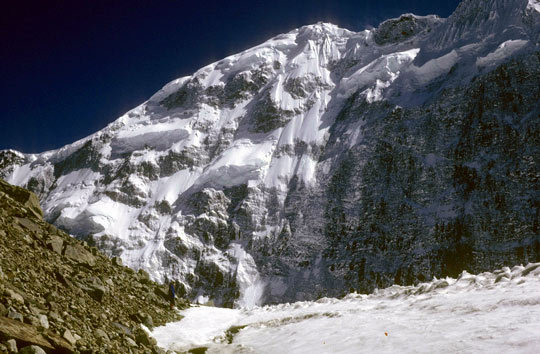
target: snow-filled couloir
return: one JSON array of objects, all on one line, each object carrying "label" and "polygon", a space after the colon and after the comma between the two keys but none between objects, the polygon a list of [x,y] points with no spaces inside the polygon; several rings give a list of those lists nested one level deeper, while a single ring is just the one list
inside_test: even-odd
[{"label": "snow-filled couloir", "polygon": [[[364,290],[393,282],[406,283],[454,272],[450,251],[467,253],[463,266],[482,268],[500,263],[506,253],[524,249],[508,262],[535,258],[535,232],[528,213],[494,238],[473,242],[478,227],[487,235],[495,231],[469,222],[468,217],[481,212],[474,204],[484,205],[494,189],[475,193],[470,181],[472,171],[483,181],[482,169],[495,159],[490,172],[507,163],[503,155],[488,149],[476,155],[456,155],[457,149],[478,137],[466,137],[462,116],[474,108],[477,87],[514,58],[522,58],[507,71],[538,70],[539,15],[534,0],[464,0],[449,19],[408,14],[382,23],[377,29],[354,32],[326,23],[305,26],[204,67],[192,75],[172,81],[146,101],[95,134],[60,149],[39,154],[24,154],[9,150],[0,153],[1,174],[8,182],[29,188],[39,195],[47,219],[75,236],[87,240],[112,255],[119,255],[129,267],[146,269],[155,280],[177,279],[193,299],[212,299],[220,304],[250,306],[263,302],[305,298],[357,288]],[[529,85],[518,109],[509,102],[509,114],[496,121],[529,135],[537,103],[532,96],[538,87],[529,76],[515,85]],[[508,221],[526,202],[529,188],[516,182],[518,200],[506,198],[503,208]],[[414,225],[402,224],[386,210],[414,213]],[[510,143],[522,150],[525,167],[536,145]],[[473,258],[478,252],[495,252],[498,257]],[[477,139],[489,139],[505,139],[499,135]],[[390,157],[382,155],[385,149],[393,151]],[[519,233],[511,240],[504,235]]]}]

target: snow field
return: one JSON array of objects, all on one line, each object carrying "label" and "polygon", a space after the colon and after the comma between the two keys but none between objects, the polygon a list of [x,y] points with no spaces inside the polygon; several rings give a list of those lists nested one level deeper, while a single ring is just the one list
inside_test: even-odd
[{"label": "snow field", "polygon": [[192,307],[181,312],[185,317],[182,321],[156,328],[152,334],[163,348],[174,350],[187,350],[197,347],[208,347],[208,353],[234,352],[251,353],[488,353],[538,353],[540,349],[540,263],[474,275],[465,272],[457,279],[448,278],[412,286],[393,286],[370,295],[351,294],[342,299],[323,298],[315,302],[302,302],[244,309],[228,309],[209,307]]}]

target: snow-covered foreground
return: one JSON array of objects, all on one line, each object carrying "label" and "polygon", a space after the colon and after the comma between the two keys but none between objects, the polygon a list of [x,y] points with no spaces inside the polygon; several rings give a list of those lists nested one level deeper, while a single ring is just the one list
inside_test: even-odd
[{"label": "snow-covered foreground", "polygon": [[207,353],[338,353],[455,353],[459,352],[506,353],[540,353],[540,262],[477,275],[465,272],[457,279],[449,278],[407,287],[394,286],[369,295],[351,294],[342,299],[321,299],[315,302],[302,302],[245,309],[230,309],[207,307],[193,307],[182,312],[185,317],[182,321],[156,328],[152,333],[159,345],[170,350],[183,351],[199,347],[208,347]]}]

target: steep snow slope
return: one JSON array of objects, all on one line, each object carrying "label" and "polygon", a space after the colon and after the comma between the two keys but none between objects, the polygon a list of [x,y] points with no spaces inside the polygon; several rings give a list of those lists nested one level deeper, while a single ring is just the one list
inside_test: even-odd
[{"label": "steep snow slope", "polygon": [[179,322],[156,328],[152,333],[160,346],[170,350],[185,351],[198,347],[208,347],[207,353],[279,353],[285,351],[295,353],[452,353],[460,352],[475,353],[536,353],[540,345],[540,263],[506,268],[496,272],[474,275],[464,272],[457,279],[447,278],[421,284],[415,287],[394,286],[369,295],[350,294],[342,299],[322,298],[315,302],[304,302],[235,310],[210,307],[193,307],[181,312],[185,317]]},{"label": "steep snow slope", "polygon": [[[469,200],[470,174],[484,167],[472,156],[467,160],[455,160],[456,142],[467,135],[464,118],[476,103],[466,92],[478,90],[472,79],[485,76],[512,58],[529,57],[523,70],[537,70],[534,53],[538,48],[540,15],[528,0],[465,0],[449,19],[408,14],[385,22],[377,29],[355,33],[324,22],[279,35],[258,46],[206,66],[190,76],[174,80],[149,99],[97,133],[58,150],[30,155],[8,150],[0,153],[0,174],[11,183],[28,187],[39,195],[48,221],[122,259],[129,267],[146,269],[156,281],[170,278],[180,281],[192,297],[211,298],[221,304],[253,305],[265,301],[311,298],[321,293],[340,293],[352,287],[366,290],[393,281],[408,283],[448,272],[448,254],[437,251],[450,247],[461,253],[463,240],[470,240],[467,217],[477,204],[488,203],[490,195]],[[526,203],[537,205],[524,191],[534,190],[535,181],[528,180],[508,193],[520,196],[506,201],[507,209],[523,217],[516,221],[514,215],[500,217],[510,225],[502,236],[486,237],[466,250],[475,254],[503,249],[495,258],[473,258],[450,268],[453,273],[458,266],[482,268],[501,263],[506,256],[522,246],[525,250],[509,263],[536,259],[537,226],[531,224],[535,209],[520,213]],[[521,110],[508,107],[508,115],[495,121],[506,126],[492,139],[504,139],[508,127],[527,134],[508,144],[520,147],[526,168],[538,145],[527,137],[536,131],[534,76],[513,83],[517,91],[525,83],[531,87],[516,99]],[[408,174],[402,171],[392,176],[389,165],[400,160],[422,162],[415,176],[437,169],[437,187],[423,185],[431,178],[410,176],[405,196],[394,179]],[[421,148],[389,159],[380,155],[383,143],[410,143]],[[415,209],[414,226],[394,225],[405,214],[405,208]],[[376,221],[383,204],[400,216]],[[404,260],[384,253],[388,247],[415,257]],[[443,112],[433,124],[415,117]],[[480,159],[487,160],[501,152],[485,151]],[[376,179],[381,170],[389,172],[392,178]],[[511,162],[502,153],[500,171]],[[383,182],[394,187],[378,194]],[[384,126],[399,115],[401,123]],[[453,179],[447,178],[452,168],[458,172]],[[413,135],[406,138],[398,137],[405,131]],[[377,173],[371,166],[382,161]]]},{"label": "steep snow slope", "polygon": [[527,7],[533,10],[540,12],[540,1],[538,0],[529,0],[528,3]]}]

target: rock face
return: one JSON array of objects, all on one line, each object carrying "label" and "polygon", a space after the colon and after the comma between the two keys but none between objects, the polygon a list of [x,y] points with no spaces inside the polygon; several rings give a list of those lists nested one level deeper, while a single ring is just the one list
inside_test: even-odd
[{"label": "rock face", "polygon": [[398,43],[425,32],[430,32],[439,24],[443,22],[441,19],[435,16],[416,16],[412,14],[405,14],[396,19],[391,19],[383,22],[374,33],[374,40],[379,45]]},{"label": "rock face", "polygon": [[[50,225],[42,219],[36,196],[30,192],[0,180],[0,306],[0,343],[10,350],[15,348],[23,352],[53,352],[61,353],[84,352],[111,352],[124,353],[127,347],[131,347],[132,352],[160,352],[152,341],[131,343],[137,339],[134,333],[140,329],[138,324],[161,325],[168,321],[178,320],[178,316],[168,308],[169,304],[159,285],[125,267],[115,264],[105,255]],[[183,306],[185,302],[179,301],[179,306]]]},{"label": "rock face", "polygon": [[[528,0],[464,0],[448,19],[407,15],[383,22],[379,28],[356,33],[323,23],[304,27],[276,37],[260,45],[207,66],[190,76],[171,82],[152,97],[99,132],[58,150],[35,155],[9,151],[0,152],[0,172],[9,182],[29,188],[39,196],[47,220],[137,270],[145,269],[153,280],[177,279],[190,297],[228,306],[309,299],[325,295],[338,295],[351,290],[368,291],[394,283],[409,284],[436,276],[454,275],[463,269],[478,272],[516,263],[538,261],[540,250],[538,232],[539,63],[540,11]],[[93,268],[93,257],[80,257],[76,249],[51,237],[46,244],[56,255],[73,259],[83,268]]]}]

